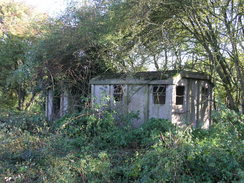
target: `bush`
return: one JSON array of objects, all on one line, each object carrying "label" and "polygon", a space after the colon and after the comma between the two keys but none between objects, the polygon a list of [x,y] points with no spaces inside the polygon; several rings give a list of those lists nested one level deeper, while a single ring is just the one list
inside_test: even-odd
[{"label": "bush", "polygon": [[143,124],[142,125],[140,128],[134,130],[134,140],[138,142],[137,143],[142,145],[143,146],[150,146],[156,143],[161,140],[160,139],[161,135],[167,132],[176,130],[176,128],[169,120],[161,119],[155,119],[153,118]]},{"label": "bush", "polygon": [[113,111],[87,111],[76,114],[68,115],[52,124],[46,122],[42,116],[21,113],[20,115],[12,115],[8,117],[5,114],[1,119],[0,139],[0,182],[22,182],[29,183],[42,182],[46,183],[51,182],[55,183],[64,182],[74,183],[79,182],[92,182],[96,183],[105,182],[188,182],[242,182],[244,178],[243,138],[242,134],[243,126],[243,117],[231,111],[225,110],[215,114],[215,121],[218,121],[207,130],[186,128],[179,128],[173,125],[169,121],[160,119],[152,119],[145,123],[139,128],[133,128],[130,122],[137,116],[133,114],[120,118],[119,123]]},{"label": "bush", "polygon": [[36,134],[36,133],[40,132],[44,132],[44,128],[45,129],[49,128],[50,124],[46,121],[44,116],[41,114],[35,114],[24,112],[6,112],[3,114],[4,113],[0,113],[0,124],[5,130],[10,131],[14,128],[19,130],[22,131],[27,131],[30,133]]},{"label": "bush", "polygon": [[232,111],[226,110],[214,115],[219,116],[214,120],[218,119],[218,123],[213,125],[209,130],[199,129],[181,129],[173,128],[174,130],[163,135],[159,142],[154,143],[154,146],[138,156],[131,169],[129,174],[132,182],[159,182],[163,180],[165,182],[240,182],[244,181],[244,153],[242,133],[243,125],[243,116]]}]

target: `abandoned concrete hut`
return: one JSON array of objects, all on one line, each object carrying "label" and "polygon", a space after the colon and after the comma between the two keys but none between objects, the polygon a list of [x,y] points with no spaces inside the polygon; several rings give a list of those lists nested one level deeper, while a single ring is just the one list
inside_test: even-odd
[{"label": "abandoned concrete hut", "polygon": [[134,126],[138,127],[144,122],[151,118],[161,118],[170,120],[174,123],[179,124],[184,124],[185,122],[189,122],[195,126],[201,126],[207,129],[211,122],[210,113],[211,115],[212,84],[209,78],[206,74],[202,73],[182,71],[174,71],[158,72],[141,72],[133,74],[105,74],[94,78],[90,81],[91,87],[91,93],[93,104],[107,104],[112,108],[122,114],[126,114],[130,112],[138,113],[139,119],[134,121]]},{"label": "abandoned concrete hut", "polygon": [[[48,121],[51,121],[57,119],[61,117],[68,112],[69,102],[69,97],[68,90],[64,90],[60,92],[60,91],[56,89],[51,88],[46,91],[46,101],[45,112],[45,116],[46,116]],[[58,91],[58,95],[57,93]]]},{"label": "abandoned concrete hut", "polygon": [[70,88],[68,83],[64,83],[66,84],[62,84],[62,87],[56,87],[58,86],[53,87],[49,87],[45,92],[46,96],[45,116],[46,115],[48,121],[52,121],[58,119],[68,113],[75,112],[79,111],[79,109],[81,106],[81,99],[80,101],[81,94],[73,91],[72,88]]}]

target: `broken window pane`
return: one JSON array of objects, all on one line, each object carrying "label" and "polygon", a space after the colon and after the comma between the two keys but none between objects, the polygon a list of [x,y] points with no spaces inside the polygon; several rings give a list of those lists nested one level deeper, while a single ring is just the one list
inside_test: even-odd
[{"label": "broken window pane", "polygon": [[202,102],[206,102],[208,98],[209,92],[209,91],[208,87],[202,87],[201,94],[202,92]]},{"label": "broken window pane", "polygon": [[166,86],[164,85],[160,85],[158,86],[154,86],[153,89],[153,98],[154,104],[165,104],[166,96]]},{"label": "broken window pane", "polygon": [[202,95],[204,96],[208,96],[208,88],[206,87],[202,87]]},{"label": "broken window pane", "polygon": [[184,101],[184,96],[185,86],[177,86],[176,89],[176,105],[183,105]]},{"label": "broken window pane", "polygon": [[183,86],[177,86],[176,91],[176,95],[184,95],[184,91],[185,87]]},{"label": "broken window pane", "polygon": [[113,96],[115,101],[117,102],[122,101],[123,97],[123,89],[122,85],[113,85],[114,89],[114,91]]},{"label": "broken window pane", "polygon": [[177,96],[176,99],[176,105],[183,105],[184,99],[184,97],[181,97]]}]

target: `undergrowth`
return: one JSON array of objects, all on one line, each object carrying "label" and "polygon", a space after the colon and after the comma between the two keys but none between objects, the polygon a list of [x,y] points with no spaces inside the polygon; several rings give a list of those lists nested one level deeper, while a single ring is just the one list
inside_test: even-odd
[{"label": "undergrowth", "polygon": [[223,108],[223,110],[216,112],[213,116],[214,124],[208,130],[198,129],[192,129],[191,127],[179,128],[173,125],[169,121],[161,119],[152,119],[145,123],[139,128],[133,128],[131,122],[135,116],[128,117],[118,122],[113,111],[84,111],[78,114],[68,115],[61,119],[52,123],[46,122],[42,116],[24,113],[16,114],[1,115],[0,120],[0,182],[14,182],[33,183],[37,182],[52,183],[76,183],[80,182],[87,183],[108,183],[113,182],[117,183],[136,182],[140,183],[177,182],[244,182],[244,140],[243,136],[244,128],[244,116]]}]

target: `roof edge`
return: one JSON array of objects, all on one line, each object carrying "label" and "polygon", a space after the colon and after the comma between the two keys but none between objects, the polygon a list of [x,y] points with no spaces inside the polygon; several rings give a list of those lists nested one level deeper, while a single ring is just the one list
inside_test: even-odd
[{"label": "roof edge", "polygon": [[116,82],[123,83],[128,83],[132,84],[135,83],[148,84],[152,82],[150,81],[169,80],[173,79],[176,77],[191,79],[202,80],[208,80],[211,82],[210,76],[205,73],[201,72],[183,71],[170,70],[165,72],[161,71],[150,71],[146,72],[128,73],[107,73],[100,75],[97,76],[91,79],[89,83],[92,84],[105,84],[118,83]]}]

